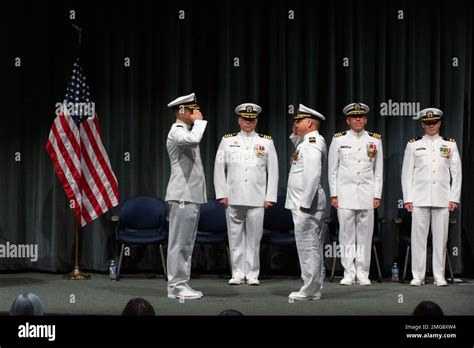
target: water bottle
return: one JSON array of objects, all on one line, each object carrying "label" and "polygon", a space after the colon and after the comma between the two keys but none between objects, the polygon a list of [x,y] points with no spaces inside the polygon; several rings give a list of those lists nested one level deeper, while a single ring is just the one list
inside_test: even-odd
[{"label": "water bottle", "polygon": [[110,280],[117,280],[117,266],[114,260],[111,260],[109,266],[109,272]]},{"label": "water bottle", "polygon": [[392,282],[399,282],[399,269],[397,265],[397,263],[393,263],[395,264],[392,267]]}]

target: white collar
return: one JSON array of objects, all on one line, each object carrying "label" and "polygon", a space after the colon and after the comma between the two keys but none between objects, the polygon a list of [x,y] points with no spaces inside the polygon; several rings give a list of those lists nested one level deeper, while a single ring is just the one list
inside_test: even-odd
[{"label": "white collar", "polygon": [[257,132],[253,131],[249,133],[246,132],[242,130],[241,129],[240,134],[241,136],[245,138],[251,138],[255,136],[257,134],[255,133]]},{"label": "white collar", "polygon": [[351,134],[355,137],[358,138],[362,137],[366,133],[364,128],[363,130],[359,132],[355,132],[354,130],[350,129],[349,132]]},{"label": "white collar", "polygon": [[437,139],[441,137],[440,136],[438,132],[437,134],[436,134],[432,136],[431,136],[427,134],[424,135],[424,138],[428,140],[434,141],[439,140]]},{"label": "white collar", "polygon": [[181,120],[177,119],[176,120],[176,124],[180,124],[185,126],[187,130],[190,130],[192,127],[192,125],[190,125]]}]

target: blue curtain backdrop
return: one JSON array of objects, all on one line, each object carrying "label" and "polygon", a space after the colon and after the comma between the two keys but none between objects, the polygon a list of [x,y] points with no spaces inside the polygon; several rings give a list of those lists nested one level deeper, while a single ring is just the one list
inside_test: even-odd
[{"label": "blue curtain backdrop", "polygon": [[[169,162],[164,141],[174,117],[165,104],[178,96],[194,92],[209,123],[201,147],[209,197],[213,197],[213,162],[222,134],[238,130],[234,109],[241,102],[254,102],[264,107],[257,131],[273,135],[280,162],[279,196],[285,196],[290,154],[293,150],[288,138],[291,128],[290,109],[300,103],[315,108],[327,117],[321,131],[329,146],[334,132],[346,130],[342,108],[350,102],[361,101],[371,106],[366,129],[383,134],[385,172],[382,208],[379,214],[389,219],[396,217],[401,198],[400,174],[404,148],[408,139],[422,134],[422,129],[409,110],[405,116],[397,115],[395,109],[385,116],[384,104],[414,103],[415,107],[438,107],[446,112],[441,134],[456,138],[463,160],[464,181],[461,208],[455,215],[459,221],[453,233],[450,247],[460,250],[452,258],[456,273],[472,273],[474,249],[472,187],[469,180],[473,172],[472,136],[473,62],[473,6],[471,1],[420,2],[408,1],[367,2],[363,1],[272,1],[179,1],[154,3],[150,1],[115,2],[71,1],[29,3],[17,0],[1,13],[0,90],[2,125],[0,131],[0,243],[39,243],[39,259],[36,264],[24,259],[0,259],[0,270],[30,269],[65,272],[72,269],[75,219],[45,148],[57,101],[62,101],[75,57],[79,53],[95,100],[105,145],[118,180],[122,199],[141,194],[164,197],[169,175]],[[109,213],[85,227],[81,237],[81,265],[84,269],[105,271],[108,260],[117,253]],[[387,271],[400,254],[395,226],[389,222],[383,237],[383,266]],[[225,252],[196,248],[195,265],[212,272],[225,266]],[[133,253],[138,269],[151,269],[159,264],[156,250],[138,250]],[[71,24],[83,27],[81,48],[76,50],[77,36]],[[294,255],[284,261],[296,270],[297,263]],[[270,259],[263,258],[264,268],[271,269]],[[21,58],[21,66],[15,66],[16,58]],[[130,58],[130,66],[125,66],[125,58]]]}]

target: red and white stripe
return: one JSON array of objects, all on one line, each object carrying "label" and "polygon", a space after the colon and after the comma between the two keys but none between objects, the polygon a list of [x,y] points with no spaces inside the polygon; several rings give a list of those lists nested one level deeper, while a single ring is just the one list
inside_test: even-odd
[{"label": "red and white stripe", "polygon": [[88,118],[81,123],[79,130],[71,117],[61,114],[54,119],[46,146],[46,150],[53,161],[56,172],[70,202],[73,202],[74,210],[77,219],[82,227],[100,216],[113,207],[119,204],[119,196],[118,183],[101,139],[99,123],[96,115]]}]

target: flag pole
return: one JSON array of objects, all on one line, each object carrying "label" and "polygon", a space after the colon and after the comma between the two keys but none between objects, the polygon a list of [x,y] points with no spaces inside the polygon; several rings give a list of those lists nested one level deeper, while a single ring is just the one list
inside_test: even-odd
[{"label": "flag pole", "polygon": [[78,34],[78,47],[80,47],[81,43],[81,36],[82,28],[74,24],[72,24],[72,27],[77,30]]},{"label": "flag pole", "polygon": [[[76,222],[75,235],[75,259],[74,268],[72,272],[68,274],[63,277],[64,279],[73,280],[83,280],[90,279],[90,275],[85,273],[81,272],[79,266],[79,235],[82,230],[79,222]],[[81,43],[81,34],[82,28],[72,23],[73,28],[77,30],[78,34],[78,48]]]},{"label": "flag pole", "polygon": [[76,223],[75,244],[75,264],[74,268],[72,272],[64,276],[63,278],[69,280],[86,280],[91,278],[90,274],[87,274],[80,271],[79,266],[79,235],[82,230],[79,223]]}]

